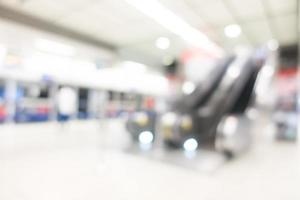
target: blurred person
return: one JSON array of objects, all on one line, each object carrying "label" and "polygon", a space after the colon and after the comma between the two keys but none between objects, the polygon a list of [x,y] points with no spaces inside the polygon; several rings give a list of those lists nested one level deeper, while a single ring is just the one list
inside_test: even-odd
[{"label": "blurred person", "polygon": [[59,90],[58,95],[58,111],[60,119],[60,120],[62,123],[63,124],[68,121],[76,114],[77,102],[77,97],[76,92],[73,88],[69,87],[63,87]]}]

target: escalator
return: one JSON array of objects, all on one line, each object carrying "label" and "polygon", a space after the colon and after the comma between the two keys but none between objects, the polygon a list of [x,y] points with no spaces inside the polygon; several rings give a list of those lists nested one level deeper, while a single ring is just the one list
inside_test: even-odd
[{"label": "escalator", "polygon": [[[194,91],[189,95],[184,96],[173,105],[171,110],[162,117],[161,124],[161,131],[166,145],[170,147],[182,147],[190,149],[199,147],[215,149],[218,147],[225,153],[231,156],[234,150],[241,149],[242,147],[234,149],[234,145],[230,146],[221,144],[220,139],[225,141],[229,138],[225,138],[228,131],[223,129],[232,129],[237,128],[244,115],[243,115],[253,98],[253,90],[258,72],[263,63],[262,60],[258,59],[254,56],[248,56],[244,55],[242,56],[230,57],[221,62],[205,81],[198,85]],[[230,130],[232,136],[235,130]],[[227,120],[227,126],[223,125]],[[228,118],[231,119],[228,123]]]},{"label": "escalator", "polygon": [[135,141],[138,141],[139,136],[150,130],[154,139],[156,134],[160,134],[166,146],[172,148],[183,148],[187,150],[194,150],[200,147],[223,151],[226,155],[231,156],[247,146],[250,141],[249,137],[242,134],[236,135],[239,129],[248,122],[244,114],[255,98],[253,92],[254,87],[259,70],[263,64],[263,59],[257,57],[254,55],[244,54],[242,55],[228,56],[220,61],[205,79],[198,83],[192,93],[182,96],[171,105],[169,111],[160,117],[152,117],[147,112],[135,114],[128,120],[127,125],[128,130],[132,134]]}]

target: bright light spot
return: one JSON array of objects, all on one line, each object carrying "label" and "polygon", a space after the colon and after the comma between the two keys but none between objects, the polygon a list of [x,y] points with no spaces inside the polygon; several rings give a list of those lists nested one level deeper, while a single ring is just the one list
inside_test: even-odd
[{"label": "bright light spot", "polygon": [[165,50],[169,48],[170,46],[170,40],[168,38],[164,37],[161,37],[157,39],[156,42],[156,47],[160,49]]},{"label": "bright light spot", "polygon": [[185,151],[190,151],[188,152],[195,151],[198,147],[198,143],[195,139],[191,138],[191,139],[186,140],[183,145]]},{"label": "bright light spot", "polygon": [[272,51],[276,51],[278,49],[279,45],[277,40],[273,39],[271,40],[269,40],[267,44],[267,47]]},{"label": "bright light spot", "polygon": [[235,24],[231,24],[231,25],[226,26],[224,30],[225,35],[230,38],[234,38],[238,37],[241,33],[241,29],[239,25]]},{"label": "bright light spot", "polygon": [[69,56],[74,56],[75,52],[75,49],[72,47],[59,42],[49,40],[45,39],[37,39],[35,42],[35,48],[39,49],[38,50],[54,54],[58,55]]},{"label": "bright light spot", "polygon": [[190,82],[185,82],[182,87],[182,90],[184,94],[188,95],[194,92],[194,91],[196,87],[194,83]]},{"label": "bright light spot", "polygon": [[237,128],[238,124],[238,119],[236,117],[230,116],[226,118],[225,123],[223,129],[224,134],[228,136],[231,135],[233,135],[235,132]]},{"label": "bright light spot", "polygon": [[234,67],[229,68],[228,73],[230,77],[234,79],[238,77],[240,73],[239,67],[238,69],[236,66],[232,66]]},{"label": "bright light spot", "polygon": [[139,142],[144,145],[147,145],[152,143],[154,139],[154,137],[153,133],[152,133],[149,131],[143,131],[145,132],[141,132],[139,136]]},{"label": "bright light spot", "polygon": [[163,125],[170,126],[174,125],[176,121],[176,114],[171,112],[166,114],[162,117],[162,121]]}]

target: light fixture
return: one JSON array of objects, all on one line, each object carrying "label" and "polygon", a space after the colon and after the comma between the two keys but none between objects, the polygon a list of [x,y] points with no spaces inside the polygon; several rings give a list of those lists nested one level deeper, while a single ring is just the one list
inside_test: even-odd
[{"label": "light fixture", "polygon": [[189,81],[185,82],[182,86],[182,90],[184,94],[188,95],[194,92],[195,88],[196,88],[195,84]]},{"label": "light fixture", "polygon": [[195,151],[198,147],[198,142],[193,138],[189,138],[191,139],[188,139],[184,142],[183,147],[185,151],[191,152]]},{"label": "light fixture", "polygon": [[234,38],[238,37],[241,33],[241,29],[239,25],[235,24],[231,24],[229,25],[224,28],[224,32],[226,36],[230,38]]},{"label": "light fixture", "polygon": [[272,39],[268,41],[267,46],[269,49],[269,50],[274,51],[276,51],[278,49],[279,45],[277,40],[273,39]]},{"label": "light fixture", "polygon": [[223,50],[213,42],[204,34],[190,25],[185,21],[181,18],[168,9],[157,0],[142,1],[140,0],[125,0],[126,2],[134,7],[147,16],[151,18],[159,24],[171,32],[177,35],[192,45],[203,49],[215,56],[220,56],[223,54]]},{"label": "light fixture", "polygon": [[169,48],[170,46],[170,40],[168,38],[164,37],[161,37],[157,39],[155,45],[156,43],[156,47],[160,49],[165,50]]},{"label": "light fixture", "polygon": [[35,48],[41,51],[46,52],[53,54],[65,56],[74,56],[75,52],[75,49],[72,47],[62,43],[46,39],[37,39],[35,42]]},{"label": "light fixture", "polygon": [[144,131],[140,133],[139,136],[139,140],[140,144],[144,145],[148,145],[152,143],[154,139],[154,136],[152,132],[148,131]]}]

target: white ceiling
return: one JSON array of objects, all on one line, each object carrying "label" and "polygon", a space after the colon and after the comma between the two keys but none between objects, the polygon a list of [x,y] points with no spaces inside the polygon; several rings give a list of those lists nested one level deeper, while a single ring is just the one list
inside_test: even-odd
[{"label": "white ceiling", "polygon": [[[21,12],[27,13],[54,23],[111,43],[117,46],[126,48],[133,47],[139,51],[144,51],[148,54],[159,55],[167,53],[174,54],[178,52],[178,49],[182,42],[164,28],[125,2],[125,0],[0,0],[1,4],[17,10]],[[296,43],[297,39],[297,0],[158,0],[164,5],[191,25],[205,33],[215,42],[224,47],[230,48],[238,44],[242,44],[254,46],[260,45],[267,42],[271,37],[277,39],[281,45]],[[234,23],[239,24],[243,31],[241,36],[235,39],[229,39],[224,36],[223,30],[225,26]],[[160,36],[169,36],[172,40],[172,48],[166,52],[157,50],[154,46],[155,39]]]}]

